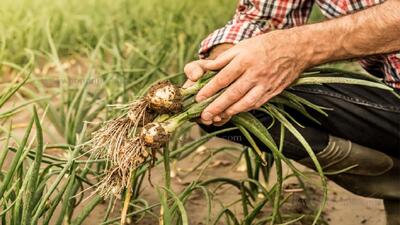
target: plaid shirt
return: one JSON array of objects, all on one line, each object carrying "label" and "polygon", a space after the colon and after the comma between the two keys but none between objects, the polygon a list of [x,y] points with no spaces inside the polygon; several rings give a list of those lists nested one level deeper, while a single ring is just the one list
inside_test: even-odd
[{"label": "plaid shirt", "polygon": [[[240,0],[233,19],[229,21],[226,25],[210,34],[201,44],[199,52],[201,58],[205,58],[212,47],[222,43],[237,43],[242,40],[248,38],[276,29],[283,29],[301,25],[306,23],[314,3],[314,0]],[[365,58],[360,61],[361,65],[368,71],[374,74],[384,76],[384,81],[390,86],[400,89],[400,53],[377,55]],[[382,3],[385,0],[315,0],[324,15],[329,18],[339,17],[348,14]]]}]

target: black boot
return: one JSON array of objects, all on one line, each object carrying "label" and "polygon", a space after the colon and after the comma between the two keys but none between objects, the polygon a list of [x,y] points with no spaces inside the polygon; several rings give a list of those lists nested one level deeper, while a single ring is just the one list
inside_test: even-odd
[{"label": "black boot", "polygon": [[[384,199],[388,225],[400,225],[400,214],[398,213],[400,201],[400,164],[399,160],[391,157],[383,153],[351,142],[343,139],[331,136],[327,147],[316,155],[325,172],[336,172],[348,168],[352,168],[340,174],[328,176],[328,178],[351,192],[362,196],[375,198]],[[310,158],[306,158],[298,162],[310,168],[315,168]]]}]

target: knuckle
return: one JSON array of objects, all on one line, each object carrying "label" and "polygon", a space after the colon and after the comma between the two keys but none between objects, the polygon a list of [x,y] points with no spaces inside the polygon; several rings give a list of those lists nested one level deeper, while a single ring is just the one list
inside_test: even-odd
[{"label": "knuckle", "polygon": [[249,97],[251,96],[247,97],[242,101],[244,101],[243,106],[244,107],[246,108],[251,107],[255,107],[256,105],[256,99],[253,97]]},{"label": "knuckle", "polygon": [[235,83],[234,87],[233,85],[232,88],[232,92],[235,92],[238,97],[241,97],[246,95],[247,93],[251,88],[251,86],[246,84],[240,83]]},{"label": "knuckle", "polygon": [[256,106],[257,103],[259,99],[259,96],[256,96],[254,92],[253,94],[248,94],[243,100],[245,105],[248,106],[252,106],[250,107]]},{"label": "knuckle", "polygon": [[216,115],[223,111],[223,107],[219,104],[212,104],[214,105],[210,105],[208,110],[207,111],[214,115]]},{"label": "knuckle", "polygon": [[227,74],[234,74],[239,75],[241,74],[244,67],[239,64],[239,66],[233,66],[230,68],[229,69],[227,72],[229,73]]},{"label": "knuckle", "polygon": [[269,94],[272,92],[273,92],[274,88],[270,85],[265,87],[265,92]]},{"label": "knuckle", "polygon": [[243,79],[243,84],[246,85],[255,86],[253,85],[257,84],[257,81],[255,77],[251,76],[244,76]]},{"label": "knuckle", "polygon": [[251,66],[251,60],[248,60],[249,57],[251,57],[251,55],[243,54],[242,56],[238,57],[239,64],[241,68],[249,67],[250,64]]},{"label": "knuckle", "polygon": [[260,67],[252,67],[251,69],[253,72],[254,73],[259,75],[263,77],[267,77],[268,73],[268,69],[267,71],[263,66],[258,66]]},{"label": "knuckle", "polygon": [[218,76],[215,77],[215,81],[214,82],[216,86],[221,87],[225,87],[227,84],[226,85],[227,81],[224,77],[216,75]]},{"label": "knuckle", "polygon": [[236,88],[233,87],[229,88],[226,92],[226,94],[229,99],[236,100],[238,99],[243,95],[240,90],[236,90]]},{"label": "knuckle", "polygon": [[220,110],[219,111],[220,107],[216,106],[214,106],[214,107],[208,110],[208,112],[212,114],[213,115],[217,115],[218,114]]}]

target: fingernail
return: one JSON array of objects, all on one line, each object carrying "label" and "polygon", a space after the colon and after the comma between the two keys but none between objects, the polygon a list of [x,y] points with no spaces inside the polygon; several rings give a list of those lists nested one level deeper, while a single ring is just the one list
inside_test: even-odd
[{"label": "fingernail", "polygon": [[215,116],[213,119],[214,122],[219,122],[223,119],[219,116]]},{"label": "fingernail", "polygon": [[202,116],[202,119],[205,120],[209,121],[213,119],[213,114],[212,114],[209,112],[204,112]]},{"label": "fingernail", "polygon": [[201,122],[205,125],[211,125],[212,123],[212,121],[210,120],[204,120],[204,118]]}]

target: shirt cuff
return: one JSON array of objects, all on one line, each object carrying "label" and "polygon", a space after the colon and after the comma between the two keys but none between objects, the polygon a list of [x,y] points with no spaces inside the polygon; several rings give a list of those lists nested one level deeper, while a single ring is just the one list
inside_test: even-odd
[{"label": "shirt cuff", "polygon": [[225,43],[235,44],[241,41],[241,40],[249,38],[266,32],[269,27],[265,21],[230,21],[227,25],[221,28],[216,30],[210,34],[201,42],[199,52],[199,57],[203,59],[208,57],[210,50],[217,45]]}]

